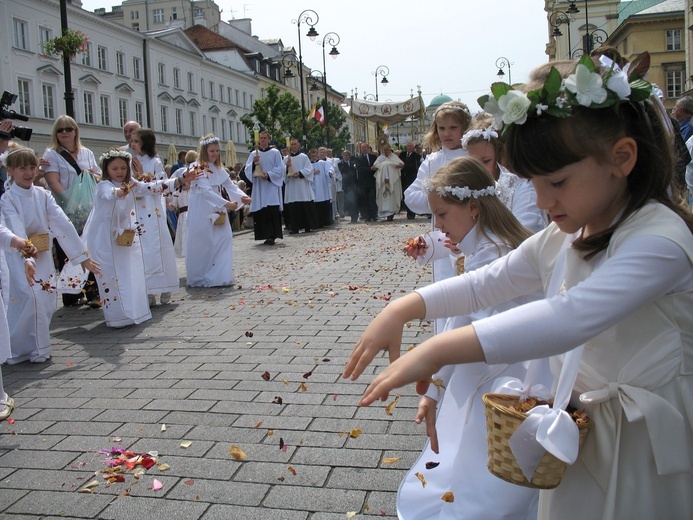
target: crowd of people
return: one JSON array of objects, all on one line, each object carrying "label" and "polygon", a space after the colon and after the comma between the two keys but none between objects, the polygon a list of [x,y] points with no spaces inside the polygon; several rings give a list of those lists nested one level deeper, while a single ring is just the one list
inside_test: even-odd
[{"label": "crowd of people", "polygon": [[[690,191],[693,99],[682,98],[668,115],[656,88],[643,78],[644,59],[631,69],[615,49],[602,49],[578,61],[553,62],[536,68],[525,85],[495,85],[475,115],[463,102],[445,102],[436,111],[421,154],[413,141],[397,154],[386,141],[376,155],[367,143],[357,143],[357,155],[344,150],[339,160],[325,147],[303,151],[297,138],[280,151],[267,132],[260,132],[244,166],[223,167],[218,137],[204,135],[197,150],[183,154],[168,176],[157,154],[155,133],[130,123],[124,128],[127,144],[98,158],[81,146],[76,121],[64,115],[55,121],[52,146],[40,161],[29,148],[12,148],[3,159],[11,181],[0,201],[3,219],[0,240],[10,275],[7,319],[0,303],[1,362],[46,362],[50,357],[49,321],[56,306],[56,287],[73,288],[95,307],[102,306],[107,325],[118,328],[148,320],[157,298],[165,305],[178,288],[175,255],[185,256],[187,285],[201,287],[233,286],[233,237],[229,214],[252,214],[255,240],[272,247],[287,229],[291,235],[332,225],[337,220],[391,221],[402,210],[409,219],[431,214],[431,231],[408,241],[404,252],[419,264],[432,264],[434,283],[389,303],[366,329],[345,366],[343,377],[356,379],[382,349],[389,351],[391,365],[370,384],[358,404],[366,406],[411,382],[421,397],[414,421],[425,424],[428,443],[400,485],[397,502],[399,518],[634,519],[693,517],[693,415],[691,411],[693,339],[693,214],[684,197]],[[528,484],[546,451],[570,465],[557,488],[544,491],[498,478],[487,470],[486,421],[482,395],[499,392],[540,401],[508,442]],[[413,319],[435,319],[434,336],[401,356],[402,330]],[[83,225],[73,200],[85,180],[94,181],[91,212]],[[568,405],[584,411],[594,425],[581,449]],[[0,383],[0,420],[15,406]],[[47,190],[35,186],[40,165]],[[425,482],[421,477],[433,460],[439,461]],[[91,284],[99,292],[98,301],[82,288]],[[52,263],[52,238],[62,260]],[[175,246],[168,223],[176,217]]]}]

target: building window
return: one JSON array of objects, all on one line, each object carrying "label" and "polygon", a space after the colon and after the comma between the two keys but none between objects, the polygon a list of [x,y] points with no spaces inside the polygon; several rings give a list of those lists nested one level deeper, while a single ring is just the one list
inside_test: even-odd
[{"label": "building window", "polygon": [[160,24],[164,22],[164,9],[154,9],[153,12],[154,23],[156,24]]},{"label": "building window", "polygon": [[192,72],[188,72],[187,76],[188,78],[188,91],[192,93],[194,93],[195,92],[194,87],[194,75]]},{"label": "building window", "polygon": [[88,44],[86,45],[86,49],[81,55],[81,59],[82,65],[87,66],[91,66],[91,46],[92,45]]},{"label": "building window", "polygon": [[215,84],[213,81],[209,81],[209,89],[210,99],[215,100]]},{"label": "building window", "polygon": [[101,125],[108,127],[110,126],[110,100],[108,96],[101,95],[100,97],[101,121]]},{"label": "building window", "polygon": [[39,26],[39,39],[40,51],[42,54],[46,43],[53,37],[53,33],[52,29],[43,26]]},{"label": "building window", "polygon": [[137,57],[133,57],[133,78],[136,80],[140,80],[142,79],[141,72],[141,59]]},{"label": "building window", "polygon": [[168,132],[168,107],[164,106],[161,106],[161,128],[162,132]]},{"label": "building window", "polygon": [[132,25],[132,29],[137,31],[139,32],[140,30],[139,23],[133,23]]},{"label": "building window", "polygon": [[244,127],[241,122],[237,122],[236,124],[237,128],[237,142],[245,142]]},{"label": "building window", "polygon": [[98,62],[98,66],[99,70],[108,71],[107,54],[107,48],[102,46],[98,46],[97,49]]},{"label": "building window", "polygon": [[231,87],[227,87],[227,101],[230,105],[231,104],[233,103],[232,98],[232,89]]},{"label": "building window", "polygon": [[236,106],[240,106],[240,93],[238,89],[235,89],[235,104]]},{"label": "building window", "polygon": [[243,92],[243,108],[248,108],[247,101],[247,93],[245,92]]},{"label": "building window", "polygon": [[136,102],[135,105],[135,120],[141,125],[139,126],[144,126],[144,120],[143,116],[144,112],[144,106],[142,102]]},{"label": "building window", "polygon": [[671,29],[666,31],[666,47],[668,51],[680,51],[682,47],[681,46],[681,29]]},{"label": "building window", "polygon": [[183,135],[183,131],[182,116],[183,112],[182,109],[175,109],[175,121],[176,131],[177,135]]},{"label": "building window", "polygon": [[125,66],[125,54],[122,52],[116,52],[116,73],[119,75],[124,76],[126,75]]},{"label": "building window", "polygon": [[177,9],[176,7],[172,7],[171,10],[171,20],[177,20]]},{"label": "building window", "polygon": [[174,67],[173,72],[173,80],[174,88],[178,89],[182,88],[180,86],[180,69]]},{"label": "building window", "polygon": [[119,111],[119,125],[121,128],[125,125],[128,120],[128,113],[127,106],[128,104],[126,99],[118,99]]},{"label": "building window", "polygon": [[85,123],[90,124],[94,124],[94,109],[93,105],[94,103],[93,94],[89,92],[84,92],[83,96],[84,106],[84,119]]},{"label": "building window", "polygon": [[165,64],[163,63],[158,63],[158,81],[160,85],[166,85],[166,77]]},{"label": "building window", "polygon": [[201,79],[200,84],[200,93],[203,98],[206,98],[205,91],[205,83],[204,79]]},{"label": "building window", "polygon": [[202,8],[200,8],[196,7],[194,10],[194,17],[196,18],[200,17],[204,17],[204,12]]},{"label": "building window", "polygon": [[227,129],[226,120],[222,119],[221,120],[221,139],[224,141],[228,140],[227,139]]},{"label": "building window", "polygon": [[216,123],[217,121],[215,117],[211,117],[211,133],[215,135],[216,135]]},{"label": "building window", "polygon": [[54,90],[53,85],[43,84],[42,86],[43,108],[43,114],[45,118],[50,119],[55,119],[54,96]]},{"label": "building window", "polygon": [[15,18],[13,21],[14,43],[14,47],[25,50],[28,50],[29,41],[28,40],[28,25],[26,21],[20,20]]},{"label": "building window", "polygon": [[139,11],[131,11],[131,20],[134,20],[139,19]]},{"label": "building window", "polygon": [[194,112],[190,112],[190,134],[194,136],[197,136],[196,125],[196,113]]},{"label": "building window", "polygon": [[230,121],[229,124],[229,139],[232,141],[236,142],[236,141],[234,137],[234,130],[235,126],[233,121]]},{"label": "building window", "polygon": [[206,135],[208,133],[207,128],[207,118],[205,114],[203,114],[202,117],[202,131],[203,135]]},{"label": "building window", "polygon": [[27,116],[31,115],[30,85],[29,80],[19,79],[18,82],[17,92],[18,100],[18,112],[23,115]]},{"label": "building window", "polygon": [[250,108],[252,108],[254,104],[254,97],[251,93],[250,95]]},{"label": "building window", "polygon": [[683,67],[676,69],[670,69],[665,71],[666,93],[666,99],[673,99],[681,97],[684,83],[684,72]]},{"label": "building window", "polygon": [[220,84],[219,87],[219,101],[223,103],[224,101],[224,89],[223,85]]}]

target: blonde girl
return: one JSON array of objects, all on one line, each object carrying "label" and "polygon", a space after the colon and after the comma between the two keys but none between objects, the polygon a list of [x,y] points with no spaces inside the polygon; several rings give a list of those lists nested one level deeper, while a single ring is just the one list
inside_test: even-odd
[{"label": "blonde girl", "polygon": [[[522,363],[491,365],[474,363],[447,366],[432,376],[438,382],[421,398],[415,423],[425,422],[429,440],[418,460],[406,475],[399,488],[397,506],[399,518],[406,520],[444,518],[471,519],[483,517],[490,511],[498,518],[530,519],[536,516],[538,492],[512,485],[493,476],[486,468],[486,430],[482,394],[493,391],[499,378],[524,379],[526,370]],[[458,273],[471,272],[498,259],[519,246],[531,233],[518,222],[500,200],[494,179],[478,160],[468,157],[455,159],[441,167],[432,178],[424,181],[435,226],[451,244],[457,244],[456,253]],[[464,316],[455,316],[447,320],[444,330],[451,330],[505,310],[529,300],[525,299],[481,310]],[[456,500],[451,505],[439,499],[447,491],[452,491]],[[433,460],[441,462],[433,471],[426,471],[426,463]],[[426,474],[427,486],[423,488],[416,474]],[[547,369],[542,382],[550,385]]]}]

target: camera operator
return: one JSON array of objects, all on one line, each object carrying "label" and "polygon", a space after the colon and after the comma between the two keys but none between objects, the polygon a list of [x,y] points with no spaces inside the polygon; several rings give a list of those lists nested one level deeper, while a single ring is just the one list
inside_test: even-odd
[{"label": "camera operator", "polygon": [[[9,146],[10,140],[9,136],[13,126],[11,121],[7,119],[0,121],[0,155],[5,153]],[[5,188],[5,184],[7,180],[7,172],[4,164],[0,163],[0,198],[4,194]]]}]

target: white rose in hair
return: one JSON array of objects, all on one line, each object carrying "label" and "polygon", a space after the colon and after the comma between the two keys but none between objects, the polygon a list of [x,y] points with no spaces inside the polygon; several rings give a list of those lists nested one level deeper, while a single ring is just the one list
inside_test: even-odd
[{"label": "white rose in hair", "polygon": [[498,105],[503,114],[503,122],[506,124],[522,124],[526,122],[528,110],[531,104],[531,102],[525,94],[519,91],[511,90],[499,98]]},{"label": "white rose in hair", "polygon": [[626,100],[631,93],[631,89],[628,81],[627,70],[628,66],[623,71],[619,70],[618,71],[614,70],[613,74],[608,79],[606,83],[607,88],[618,95],[621,100]]},{"label": "white rose in hair", "polygon": [[484,105],[483,109],[486,113],[490,114],[493,118],[492,126],[497,130],[502,129],[503,125],[503,114],[498,105],[498,103],[492,93],[488,100]]},{"label": "white rose in hair", "polygon": [[604,102],[607,97],[607,92],[602,86],[602,79],[600,75],[592,72],[583,64],[578,64],[576,68],[576,72],[567,77],[564,81],[565,88],[575,94],[579,104],[588,107],[593,103],[598,104]]}]

